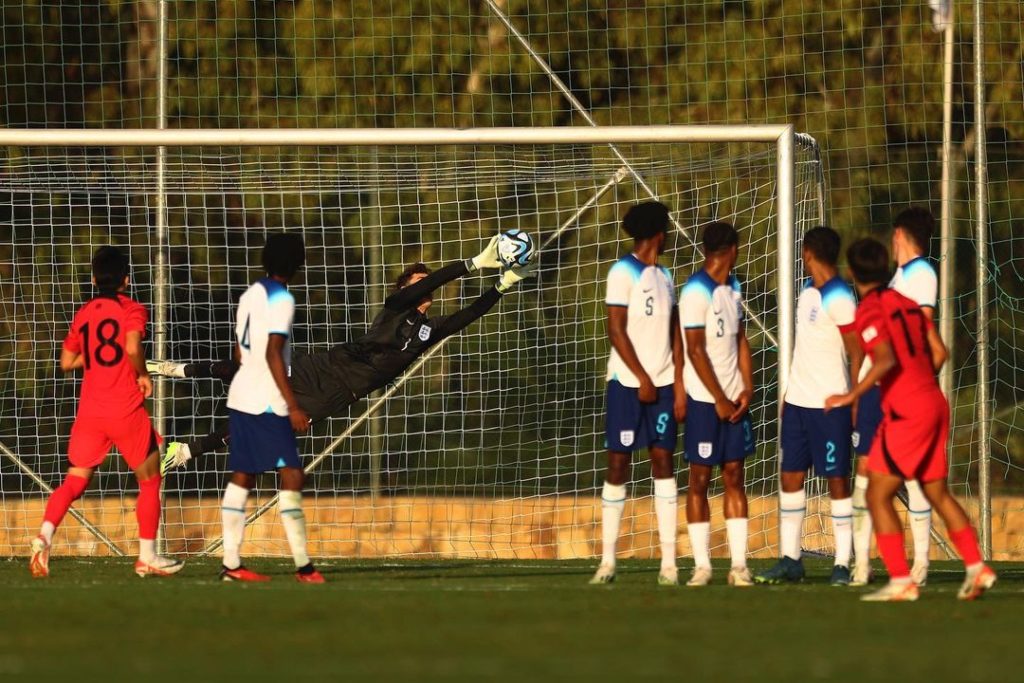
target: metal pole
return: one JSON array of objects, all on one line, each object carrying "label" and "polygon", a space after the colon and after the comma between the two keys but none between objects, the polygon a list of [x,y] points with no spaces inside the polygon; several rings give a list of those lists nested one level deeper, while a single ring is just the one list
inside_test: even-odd
[{"label": "metal pole", "polygon": [[991,510],[991,479],[989,355],[988,272],[988,228],[987,221],[988,181],[985,108],[986,102],[984,64],[984,41],[983,0],[974,0],[974,53],[975,101],[974,105],[976,142],[975,158],[976,178],[976,262],[978,371],[977,420],[979,431],[979,529],[983,558],[992,559]]},{"label": "metal pole", "polygon": [[781,408],[789,376],[794,339],[795,273],[795,148],[793,127],[789,126],[777,141],[777,241],[778,303],[778,372],[779,408]]},{"label": "metal pole", "polygon": [[[322,451],[305,466],[304,471],[309,473],[315,470],[323,460],[330,456],[348,437],[384,405],[386,401],[404,385],[407,380],[417,373],[422,366],[442,349],[451,337],[447,337],[423,355],[392,385],[378,398],[369,405],[365,411]],[[621,167],[605,184],[595,191],[588,201],[579,207],[572,216],[562,223],[559,229],[546,238],[538,251],[538,258],[541,251],[557,239],[570,227],[579,221],[584,214],[596,205],[600,198],[624,179],[629,173]],[[261,505],[246,518],[246,525],[250,524],[271,509],[277,502],[279,494],[276,495]],[[208,555],[221,547],[223,540],[221,536],[197,554],[201,556]]]},{"label": "metal pole", "polygon": [[[167,228],[166,173],[166,147],[161,146],[156,149],[156,180],[154,253],[154,295],[153,300],[154,318],[153,356],[161,360],[167,357],[167,333],[169,276],[166,253],[168,240]],[[157,122],[157,128],[163,131],[167,126],[167,95],[166,90],[167,68],[167,0],[159,0],[158,5]],[[166,378],[157,375],[154,386],[154,426],[158,433],[166,434],[166,424],[168,395]],[[162,523],[158,526],[157,543],[157,552],[164,552],[165,540]],[[164,503],[164,492],[161,487],[161,511]]]},{"label": "metal pole", "polygon": [[[952,0],[950,0],[950,18],[944,29],[943,74],[943,112],[942,161],[940,195],[940,236],[939,321],[940,335],[952,354],[955,349],[953,341],[955,256],[953,231],[952,150],[953,77],[954,63],[954,28],[952,18]],[[954,359],[950,359],[940,371],[940,386],[952,406],[955,407],[955,398],[952,393]],[[948,452],[952,452],[952,444],[950,440]]]},{"label": "metal pole", "polygon": [[[368,235],[368,258],[369,278],[368,317],[381,308],[385,297],[384,291],[383,262],[383,219],[381,205],[381,194],[379,190],[372,193],[373,205],[369,213],[371,217],[371,225],[363,227],[364,233]],[[375,504],[380,492],[381,482],[381,464],[385,441],[382,417],[378,412],[369,417],[368,429],[369,435],[369,468],[371,501]],[[380,398],[381,393],[378,389],[370,395],[371,400]],[[376,152],[373,159],[377,165]]]}]

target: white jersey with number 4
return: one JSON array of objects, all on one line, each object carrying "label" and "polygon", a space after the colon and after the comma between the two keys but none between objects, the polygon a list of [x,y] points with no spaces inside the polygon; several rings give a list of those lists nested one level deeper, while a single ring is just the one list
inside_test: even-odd
[{"label": "white jersey with number 4", "polygon": [[[745,387],[738,365],[738,331],[744,318],[740,283],[734,275],[730,274],[725,283],[719,283],[702,269],[689,278],[681,290],[679,315],[685,343],[685,333],[687,329],[704,328],[707,353],[716,377],[728,400],[736,400]],[[714,403],[714,397],[700,379],[692,363],[688,361],[684,367],[684,382],[687,394],[696,401]]]},{"label": "white jersey with number 4", "polygon": [[[610,268],[607,279],[606,306],[627,308],[627,335],[642,366],[656,387],[670,386],[674,381],[671,335],[672,312],[675,304],[673,283],[669,271],[660,265],[648,265],[639,260],[633,253],[620,259]],[[639,388],[639,381],[613,347],[609,359],[606,381],[616,380],[625,387]]]},{"label": "white jersey with number 4", "polygon": [[811,279],[806,280],[797,304],[796,319],[796,339],[789,381],[786,392],[786,403],[807,408],[822,409],[827,396],[847,393],[850,388],[848,364],[842,333],[853,328],[857,302],[849,285],[839,277],[833,277],[820,288],[814,287]]},{"label": "white jersey with number 4", "polygon": [[295,306],[294,298],[283,284],[271,278],[263,278],[250,286],[240,298],[235,329],[236,339],[241,352],[241,365],[230,384],[227,403],[228,408],[251,414],[274,413],[280,416],[288,416],[287,405],[271,373],[265,356],[270,335],[281,335],[285,337],[284,354],[285,367],[290,366],[290,348],[289,341]]},{"label": "white jersey with number 4", "polygon": [[[924,256],[918,256],[898,267],[889,284],[891,288],[916,302],[921,308],[930,308],[934,310],[937,304],[938,284],[936,271],[929,260]],[[869,356],[865,356],[859,379],[863,378],[872,366]]]}]

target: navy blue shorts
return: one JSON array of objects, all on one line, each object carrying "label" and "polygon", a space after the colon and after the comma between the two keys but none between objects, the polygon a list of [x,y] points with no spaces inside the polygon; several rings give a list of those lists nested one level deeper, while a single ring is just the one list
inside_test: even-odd
[{"label": "navy blue shorts", "polygon": [[229,409],[229,428],[230,432],[228,470],[235,472],[254,474],[279,469],[283,467],[301,468],[296,439],[289,418],[270,413],[254,415],[235,410]]},{"label": "navy blue shorts", "polygon": [[858,403],[858,414],[852,437],[852,441],[856,454],[860,456],[868,455],[877,430],[882,420],[883,415],[881,405],[880,389],[876,386],[861,396]]},{"label": "navy blue shorts", "polygon": [[677,424],[673,415],[674,389],[672,385],[657,388],[657,401],[651,404],[641,403],[638,398],[638,389],[624,386],[616,380],[607,382],[606,444],[609,451],[628,453],[644,448],[657,447],[673,453],[677,439]]},{"label": "navy blue shorts", "polygon": [[687,413],[685,423],[684,449],[687,462],[704,465],[720,465],[725,462],[742,460],[755,451],[755,442],[749,413],[736,423],[720,420],[717,415],[714,403],[697,401],[687,396]]},{"label": "navy blue shorts", "polygon": [[786,403],[784,407],[781,426],[782,472],[805,472],[812,467],[818,477],[848,477],[851,470],[851,451],[852,411],[850,407],[837,408],[827,412],[819,409],[796,406]]}]

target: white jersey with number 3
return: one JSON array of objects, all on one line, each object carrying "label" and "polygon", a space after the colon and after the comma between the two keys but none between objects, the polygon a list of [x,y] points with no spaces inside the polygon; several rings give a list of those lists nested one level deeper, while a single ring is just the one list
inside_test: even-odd
[{"label": "white jersey with number 3", "polygon": [[[921,308],[930,308],[934,310],[937,304],[938,284],[936,271],[928,259],[924,256],[918,256],[898,267],[889,284],[891,288],[916,302]],[[863,378],[872,366],[869,356],[865,356],[859,379]]]},{"label": "white jersey with number 3", "polygon": [[[674,380],[671,340],[671,319],[675,303],[672,278],[668,270],[660,265],[648,265],[639,260],[633,253],[617,261],[608,272],[606,306],[626,307],[627,311],[627,335],[642,366],[656,387],[670,386]],[[613,347],[609,359],[606,380],[615,380],[626,387],[639,388],[639,381]]]},{"label": "white jersey with number 3", "polygon": [[281,335],[285,337],[284,360],[286,368],[290,365],[290,347],[289,342],[295,305],[293,296],[282,283],[270,278],[263,278],[249,287],[240,299],[235,328],[237,342],[241,352],[241,365],[230,384],[227,403],[228,408],[251,414],[274,413],[280,416],[288,416],[287,406],[270,371],[266,358],[266,352],[270,335]]},{"label": "white jersey with number 3", "polygon": [[[706,350],[716,377],[728,400],[736,400],[745,387],[738,365],[738,333],[744,318],[740,283],[734,275],[730,274],[725,283],[719,284],[703,269],[693,275],[683,286],[680,297],[680,319],[685,343],[685,334],[687,329],[705,328]],[[684,367],[684,382],[687,394],[696,401],[714,403],[714,397],[701,380],[690,361]]]}]

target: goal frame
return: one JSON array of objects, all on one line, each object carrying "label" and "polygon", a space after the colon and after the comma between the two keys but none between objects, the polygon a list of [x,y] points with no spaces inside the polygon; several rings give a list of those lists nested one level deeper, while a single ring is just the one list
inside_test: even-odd
[{"label": "goal frame", "polygon": [[[153,353],[158,358],[166,356],[169,282],[167,256],[169,242],[165,180],[166,149],[191,147],[344,146],[377,147],[402,146],[450,146],[576,144],[607,145],[622,166],[575,215],[566,220],[541,248],[559,236],[601,195],[629,175],[653,200],[658,197],[615,144],[732,143],[775,144],[776,186],[776,260],[778,311],[777,345],[778,361],[777,408],[781,408],[791,366],[795,329],[796,132],[793,124],[761,125],[688,125],[492,128],[292,129],[0,129],[0,147],[38,148],[138,147],[156,150],[156,218],[152,244],[154,252]],[[421,358],[304,468],[312,471],[387,401],[403,382],[444,345],[439,344]],[[155,381],[153,419],[158,431],[164,432],[167,402],[165,379],[161,377]],[[72,509],[71,514],[117,555],[125,554],[80,512]],[[0,444],[0,455],[10,459],[47,492],[48,488],[19,456]],[[276,495],[248,515],[247,523],[265,514],[276,502]],[[199,555],[210,554],[220,546],[220,539],[203,548]],[[687,229],[672,217],[673,228],[687,235]]]}]

